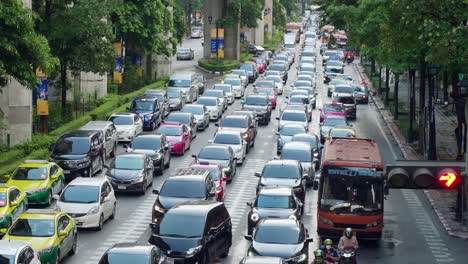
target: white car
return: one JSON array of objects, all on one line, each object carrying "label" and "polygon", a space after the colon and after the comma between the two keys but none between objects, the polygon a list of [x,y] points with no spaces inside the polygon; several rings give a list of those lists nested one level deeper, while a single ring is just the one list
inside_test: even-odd
[{"label": "white car", "polygon": [[230,105],[234,103],[235,99],[234,91],[232,86],[233,85],[224,83],[222,84],[215,84],[213,87],[214,90],[220,90],[224,91],[225,95],[227,98],[227,103]]},{"label": "white car", "polygon": [[206,106],[208,110],[210,118],[210,120],[218,120],[222,115],[223,110],[223,106],[219,98],[210,96],[201,96],[196,103]]},{"label": "white car", "polygon": [[238,74],[240,76],[242,83],[244,86],[245,89],[247,87],[249,82],[247,72],[245,70],[241,69],[235,69],[230,72],[233,74]]},{"label": "white car", "polygon": [[209,140],[208,142],[213,144],[230,146],[233,150],[237,159],[237,164],[243,164],[244,161],[246,157],[246,143],[243,139],[241,133],[242,132],[236,131],[224,130],[222,131],[218,131],[215,135],[213,140]]},{"label": "white car", "polygon": [[0,240],[0,263],[6,263],[35,264],[39,264],[41,263],[38,257],[39,256],[38,252],[34,252],[30,243],[24,241],[4,240]]},{"label": "white car", "polygon": [[109,121],[113,122],[118,134],[118,142],[129,142],[137,135],[143,131],[143,122],[141,118],[137,114],[131,113],[115,113],[110,116],[108,120]]},{"label": "white car", "polygon": [[265,77],[265,80],[272,81],[274,82],[278,92],[278,94],[283,94],[283,81],[281,77],[279,76],[270,75],[270,76]]},{"label": "white car", "polygon": [[111,185],[107,179],[103,177],[95,178],[88,178],[78,177],[69,183],[60,196],[54,194],[54,197],[57,201],[56,207],[61,211],[68,213],[75,221],[78,228],[96,228],[97,230],[101,230],[105,221],[108,219],[113,219],[116,211],[116,199],[114,191]]},{"label": "white car", "polygon": [[234,97],[236,98],[240,98],[244,96],[245,91],[245,87],[242,84],[242,82],[240,78],[230,77],[229,78],[225,78],[223,82],[225,84],[230,84],[232,87],[234,93]]}]

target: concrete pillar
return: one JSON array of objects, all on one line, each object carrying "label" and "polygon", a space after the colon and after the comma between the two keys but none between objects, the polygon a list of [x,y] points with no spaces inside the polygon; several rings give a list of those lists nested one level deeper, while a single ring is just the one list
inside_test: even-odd
[{"label": "concrete pillar", "polygon": [[264,31],[268,37],[269,38],[271,39],[273,31],[273,0],[265,0],[265,9],[263,22],[264,26]]}]

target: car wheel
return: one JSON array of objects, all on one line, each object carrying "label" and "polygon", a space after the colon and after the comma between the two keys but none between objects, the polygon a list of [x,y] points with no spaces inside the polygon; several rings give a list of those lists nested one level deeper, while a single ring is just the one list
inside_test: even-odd
[{"label": "car wheel", "polygon": [[111,157],[115,157],[117,146],[118,145],[114,144],[113,149],[109,155]]},{"label": "car wheel", "polygon": [[169,159],[168,160],[166,165],[165,163],[165,168],[169,168],[170,167],[171,157],[169,154]]},{"label": "car wheel", "polygon": [[102,172],[104,168],[104,163],[105,165],[104,159],[102,156],[100,159],[100,166],[98,171],[96,172]]},{"label": "car wheel", "polygon": [[114,203],[114,207],[113,208],[112,213],[109,218],[110,219],[114,219],[115,218],[116,210],[116,203]]},{"label": "car wheel", "polygon": [[70,250],[68,254],[70,255],[70,256],[75,254],[77,249],[77,236],[76,233],[73,241],[73,243],[72,248]]},{"label": "car wheel", "polygon": [[59,264],[60,262],[60,250],[57,250],[55,260],[55,264]]},{"label": "car wheel", "polygon": [[88,168],[88,177],[93,177],[94,173],[93,166],[91,163],[89,170]]},{"label": "car wheel", "polygon": [[165,163],[163,157],[160,162],[160,168],[158,172],[159,175],[163,175],[164,170],[165,166]]},{"label": "car wheel", "polygon": [[48,206],[52,204],[52,193],[50,190],[48,193],[47,202],[46,206]]},{"label": "car wheel", "polygon": [[152,121],[150,128],[151,133],[153,130],[154,132],[155,126],[154,121],[153,123]]},{"label": "car wheel", "polygon": [[104,218],[103,214],[101,214],[99,220],[98,227],[96,229],[99,231],[101,231],[103,227],[104,222]]}]

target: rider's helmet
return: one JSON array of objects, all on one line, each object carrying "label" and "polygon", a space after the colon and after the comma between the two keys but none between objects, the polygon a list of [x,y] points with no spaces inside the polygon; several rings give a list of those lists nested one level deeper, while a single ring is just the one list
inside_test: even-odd
[{"label": "rider's helmet", "polygon": [[352,233],[353,233],[351,228],[347,227],[349,228],[346,228],[345,232],[345,236],[348,238],[351,238],[352,237]]},{"label": "rider's helmet", "polygon": [[318,248],[315,252],[314,250],[314,263],[323,263],[324,257],[323,251],[319,249]]},{"label": "rider's helmet", "polygon": [[324,241],[324,245],[333,245],[333,243],[331,239],[325,239]]}]

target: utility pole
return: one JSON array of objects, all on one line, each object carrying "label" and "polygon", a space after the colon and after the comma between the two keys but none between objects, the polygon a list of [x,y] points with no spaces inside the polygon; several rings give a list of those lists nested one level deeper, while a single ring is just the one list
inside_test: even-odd
[{"label": "utility pole", "polygon": [[389,86],[390,68],[387,66],[386,65],[385,72],[385,97],[384,102],[385,106],[389,106],[389,94],[390,90]]},{"label": "utility pole", "polygon": [[409,73],[409,91],[410,95],[408,96],[410,97],[409,122],[408,141],[411,144],[414,140],[414,135],[413,130],[414,132],[415,109],[415,102],[416,104],[415,95],[415,76],[416,70],[410,68]]},{"label": "utility pole", "polygon": [[395,73],[395,77],[394,92],[394,120],[398,120],[398,116],[399,112],[398,113],[399,108],[398,103],[399,103],[398,99],[399,81],[399,74],[397,73]]},{"label": "utility pole", "polygon": [[435,115],[435,95],[434,91],[435,87],[435,78],[437,71],[438,66],[434,65],[429,65],[428,69],[429,77],[429,85],[428,104],[429,132],[428,138],[429,142],[428,141],[429,146],[428,153],[428,160],[437,160],[436,143],[436,138]]}]

